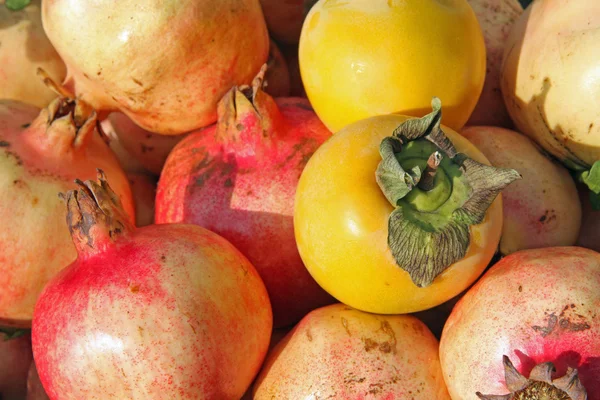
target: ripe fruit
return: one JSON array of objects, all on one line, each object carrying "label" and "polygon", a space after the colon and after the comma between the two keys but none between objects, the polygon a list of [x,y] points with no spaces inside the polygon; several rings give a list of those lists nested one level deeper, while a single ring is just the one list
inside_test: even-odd
[{"label": "ripe fruit", "polygon": [[36,69],[43,68],[55,81],[61,81],[66,76],[66,67],[48,39],[43,29],[40,9],[41,0],[32,0],[29,5],[18,11],[8,10],[3,0],[0,5],[0,98],[24,102],[41,108],[46,106],[56,97],[55,93],[45,86],[41,79],[36,77]]},{"label": "ripe fruit", "polygon": [[148,131],[163,134],[180,134],[209,125],[215,121],[218,101],[232,86],[250,82],[268,57],[269,39],[259,0],[174,0],[167,3],[159,0],[129,0],[125,1],[99,0],[92,2],[79,2],[75,8],[71,0],[43,1],[42,14],[44,28],[50,40],[67,65],[67,84],[72,86],[76,94],[98,110],[113,111],[119,110],[127,115],[138,125]]},{"label": "ripe fruit", "polygon": [[293,223],[294,196],[300,174],[310,156],[331,134],[318,119],[305,99],[285,98],[275,100],[262,90],[264,68],[251,87],[235,87],[219,102],[219,124],[200,132],[193,133],[176,146],[166,162],[158,185],[155,218],[156,223],[193,223],[220,234],[236,246],[255,266],[266,285],[273,307],[275,326],[285,326],[298,322],[308,311],[334,301],[318,285],[306,270],[298,252],[294,236]]},{"label": "ripe fruit", "polygon": [[504,258],[491,268],[455,306],[444,329],[440,345],[440,357],[447,385],[453,399],[473,399],[476,392],[500,395],[507,392],[504,382],[505,371],[502,364],[502,355],[508,356],[521,374],[527,376],[535,365],[551,361],[556,368],[555,378],[566,374],[568,368],[577,369],[582,384],[587,390],[589,400],[600,400],[600,314],[596,313],[600,305],[600,254],[580,247],[556,247],[521,251]]},{"label": "ripe fruit", "polygon": [[361,0],[331,1],[321,0],[312,7],[304,22],[299,47],[300,68],[307,95],[317,114],[333,133],[349,124],[372,116],[396,113],[421,117],[427,113],[432,96],[438,96],[444,105],[444,125],[456,130],[462,128],[471,114],[481,93],[485,77],[486,60],[485,45],[477,18],[466,0]]},{"label": "ripe fruit", "polygon": [[78,253],[78,259],[58,275],[46,286],[36,305],[32,329],[33,352],[40,379],[50,398],[63,400],[129,399],[167,398],[171,399],[240,398],[259,369],[267,350],[272,326],[272,316],[267,293],[255,269],[246,258],[222,237],[194,225],[169,224],[155,225],[137,229],[129,222],[116,196],[100,171],[98,181],[79,182],[79,189],[70,191],[65,195],[68,211],[67,221]]},{"label": "ripe fruit", "polygon": [[565,0],[540,0],[532,3],[513,26],[505,48],[502,75],[502,92],[509,112],[519,131],[529,136],[570,168],[587,169],[600,159],[600,116],[600,80],[598,76],[600,65],[600,3],[596,0],[581,0],[576,2]]},{"label": "ripe fruit", "polygon": [[58,98],[43,110],[21,103],[8,101],[0,102],[0,199],[0,218],[2,224],[0,238],[0,321],[10,325],[29,326],[35,302],[42,289],[51,277],[75,260],[76,252],[64,221],[66,214],[64,206],[58,197],[58,193],[75,187],[73,180],[78,176],[86,178],[95,176],[97,167],[103,168],[111,179],[128,215],[134,216],[134,207],[130,187],[125,175],[97,128],[98,123],[96,113],[84,102],[67,98]]},{"label": "ripe fruit", "polygon": [[419,311],[434,307],[457,295],[477,279],[496,251],[502,227],[502,202],[494,197],[506,185],[519,177],[516,171],[490,167],[484,155],[462,136],[448,128],[440,126],[441,112],[439,100],[434,100],[432,113],[420,119],[397,115],[378,116],[354,123],[337,133],[317,150],[304,169],[297,189],[294,224],[299,251],[307,268],[318,283],[339,301],[363,311],[385,314],[399,314]]},{"label": "ripe fruit", "polygon": [[445,400],[449,398],[442,376],[438,360],[438,342],[424,324],[414,317],[405,315],[391,316],[380,316],[355,310],[342,304],[337,304],[312,311],[271,351],[253,389],[254,399],[298,399],[329,398],[355,400],[370,398],[385,399]]},{"label": "ripe fruit", "polygon": [[260,0],[264,15],[270,35],[278,41],[285,43],[294,44],[298,43],[305,13],[305,4],[310,3],[310,0]]},{"label": "ripe fruit", "polygon": [[514,131],[495,127],[470,127],[463,130],[462,134],[484,154],[494,166],[517,169],[524,179],[511,185],[503,191],[503,226],[500,244],[500,252],[505,255],[524,249],[575,245],[581,223],[581,208],[575,184],[570,174],[565,168],[542,153],[537,145],[528,138]]}]

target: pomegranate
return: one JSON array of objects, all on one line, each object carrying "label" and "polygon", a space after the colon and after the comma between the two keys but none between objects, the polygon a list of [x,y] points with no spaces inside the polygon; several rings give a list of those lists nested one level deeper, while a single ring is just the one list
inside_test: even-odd
[{"label": "pomegranate", "polygon": [[568,171],[560,164],[546,156],[531,139],[515,131],[494,127],[469,127],[460,132],[473,144],[497,167],[514,168],[522,175],[522,179],[513,183],[503,191],[503,222],[502,235],[499,247],[502,254],[506,255],[519,250],[535,248],[574,245],[581,225],[581,208],[575,183]]},{"label": "pomegranate", "polygon": [[[551,362],[556,368],[555,379],[568,374],[569,368],[577,369],[582,384],[587,390],[589,400],[600,400],[600,302],[600,254],[580,247],[554,247],[541,249],[519,251],[504,258],[491,268],[455,306],[443,331],[440,346],[440,358],[449,392],[453,399],[476,399],[476,392],[501,396],[513,389],[506,386],[502,356],[507,355],[521,374],[528,377],[537,364]],[[578,397],[550,397],[554,399],[574,400]]]},{"label": "pomegranate", "polygon": [[265,91],[270,95],[274,97],[285,97],[290,95],[290,76],[286,60],[275,42],[271,40],[270,45],[270,49],[268,63],[268,69],[265,75]]},{"label": "pomegranate", "polygon": [[233,243],[256,267],[267,287],[273,308],[275,326],[280,327],[295,323],[311,310],[334,301],[313,279],[304,266],[297,250],[293,226],[293,211],[295,191],[300,174],[312,153],[331,135],[312,110],[307,100],[296,98],[283,98],[275,100],[262,90],[265,66],[250,87],[236,87],[229,91],[219,104],[219,121],[217,125],[204,131],[190,135],[177,145],[168,158],[158,184],[155,219],[156,223],[193,223],[218,233]]},{"label": "pomegranate", "polygon": [[110,148],[117,158],[124,171],[128,173],[146,173],[147,171],[141,163],[125,149],[122,143],[116,133],[109,119],[108,118],[101,121],[101,128],[108,139]]},{"label": "pomegranate", "polygon": [[0,399],[5,400],[22,400],[25,396],[27,375],[29,367],[32,361],[31,344],[31,340],[29,335],[25,335],[12,339],[8,339],[0,328]]},{"label": "pomegranate", "polygon": [[176,0],[168,3],[158,0],[130,0],[126,1],[98,0],[74,4],[71,0],[43,1],[42,10],[43,26],[50,40],[67,65],[67,84],[79,96],[98,110],[119,110],[127,115],[139,126],[151,132],[166,134],[180,134],[212,124],[216,119],[217,102],[232,86],[250,82],[268,57],[269,39],[259,0]]},{"label": "pomegranate", "polygon": [[35,364],[35,362],[32,362],[28,372],[27,381],[27,393],[26,400],[50,400],[43,387],[39,378]]},{"label": "pomegranate", "polygon": [[232,399],[241,397],[258,371],[268,348],[272,325],[272,315],[266,290],[254,267],[241,253],[222,237],[195,225],[174,224],[154,225],[137,229],[130,223],[116,196],[100,171],[98,182],[89,180],[65,195],[68,211],[67,221],[78,253],[78,259],[54,278],[45,288],[36,305],[32,327],[32,346],[39,377],[50,398],[54,400],[137,399]]},{"label": "pomegranate", "polygon": [[132,191],[135,204],[135,222],[137,227],[141,227],[153,224],[154,220],[155,201],[156,191],[156,179],[148,174],[138,173],[128,173],[127,175]]},{"label": "pomegranate", "polygon": [[355,310],[342,304],[336,304],[312,311],[271,351],[253,389],[254,399],[343,399],[347,400],[380,399],[404,399],[443,400],[449,398],[443,379],[438,356],[438,342],[424,324],[414,317],[406,315],[386,316],[371,314]]},{"label": "pomegranate", "polygon": [[118,142],[128,154],[148,171],[158,176],[160,175],[163,167],[168,155],[177,143],[181,141],[186,135],[162,135],[150,132],[143,129],[138,126],[128,117],[122,113],[116,113],[111,113],[108,118]]},{"label": "pomegranate", "polygon": [[492,395],[485,395],[479,392],[475,393],[481,400],[502,400],[521,399],[526,400],[530,399],[549,400],[587,400],[587,394],[585,388],[582,386],[576,369],[568,368],[567,373],[562,378],[553,380],[552,375],[555,370],[553,363],[549,362],[536,365],[532,370],[529,379],[520,374],[507,356],[503,356],[503,360],[506,385],[511,393],[502,396]]},{"label": "pomegranate", "polygon": [[66,211],[57,194],[75,187],[73,180],[79,176],[86,178],[95,176],[97,167],[103,168],[114,183],[114,187],[123,203],[128,215],[134,215],[134,207],[130,187],[126,177],[110,149],[99,134],[96,113],[81,101],[63,97],[55,99],[47,108],[40,110],[35,107],[16,102],[0,101],[0,194],[0,218],[2,225],[0,232],[0,315],[0,323],[29,327],[35,301],[48,279],[76,259],[76,251],[64,222]]},{"label": "pomegranate", "polygon": [[12,11],[5,7],[6,0],[0,0],[0,98],[24,102],[41,108],[47,106],[57,95],[47,88],[40,79],[36,78],[36,71],[40,66],[55,80],[60,81],[66,77],[66,66],[48,39],[43,29],[41,14],[41,0],[33,0],[24,8],[18,11]]}]

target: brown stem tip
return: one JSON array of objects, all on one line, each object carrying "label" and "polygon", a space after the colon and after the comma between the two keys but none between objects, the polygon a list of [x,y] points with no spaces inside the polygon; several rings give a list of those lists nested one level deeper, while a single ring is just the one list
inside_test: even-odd
[{"label": "brown stem tip", "polygon": [[425,191],[429,191],[433,189],[434,185],[435,177],[439,166],[443,158],[442,154],[438,151],[436,151],[430,155],[427,162],[427,166],[418,184],[419,188]]},{"label": "brown stem tip", "polygon": [[476,395],[483,400],[587,400],[587,393],[580,381],[578,375],[577,370],[569,367],[565,375],[559,379],[552,380],[551,375],[555,370],[554,365],[550,362],[543,363],[535,366],[531,372],[529,378],[526,378],[518,372],[510,360],[508,356],[504,355],[503,360],[506,386],[511,393],[504,395],[484,395],[477,391]]}]

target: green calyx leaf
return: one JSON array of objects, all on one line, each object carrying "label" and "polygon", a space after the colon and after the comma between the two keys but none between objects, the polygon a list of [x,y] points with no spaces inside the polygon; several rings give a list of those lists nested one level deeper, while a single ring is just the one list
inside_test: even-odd
[{"label": "green calyx leaf", "polygon": [[578,180],[585,184],[590,190],[590,199],[593,209],[597,211],[600,210],[600,160],[595,162],[589,170],[582,171],[578,176]]},{"label": "green calyx leaf", "polygon": [[388,245],[399,267],[408,272],[413,282],[420,287],[429,286],[440,273],[465,256],[470,244],[470,227],[482,222],[489,207],[500,191],[509,184],[520,177],[518,171],[487,166],[458,153],[441,128],[441,101],[435,97],[432,102],[432,112],[424,117],[406,120],[388,137],[384,138],[380,146],[381,161],[376,172],[377,183],[388,200],[395,208],[388,221]]},{"label": "green calyx leaf", "polygon": [[28,329],[12,328],[0,327],[0,339],[2,339],[5,341],[12,340],[30,333],[30,330]]},{"label": "green calyx leaf", "polygon": [[29,5],[31,1],[32,0],[6,0],[5,4],[6,8],[7,8],[12,11],[18,11],[23,9]]}]

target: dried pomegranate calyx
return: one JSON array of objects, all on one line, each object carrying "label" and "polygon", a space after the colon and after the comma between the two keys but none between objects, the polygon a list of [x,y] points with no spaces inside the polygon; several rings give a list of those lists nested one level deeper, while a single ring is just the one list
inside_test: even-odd
[{"label": "dried pomegranate calyx", "polygon": [[483,400],[587,400],[587,394],[586,390],[580,382],[577,370],[569,367],[566,373],[563,377],[552,380],[551,376],[555,369],[553,363],[549,362],[536,365],[531,372],[529,378],[525,378],[522,374],[519,373],[510,360],[508,356],[504,355],[503,360],[506,386],[512,392],[505,395],[484,395],[477,391],[476,395]]},{"label": "dried pomegranate calyx", "polygon": [[72,237],[79,254],[101,252],[121,236],[135,229],[129,217],[123,208],[118,196],[109,185],[103,170],[98,170],[98,182],[91,180],[83,182],[79,180],[75,181],[79,188],[60,195],[67,203],[67,222]]},{"label": "dried pomegranate calyx", "polygon": [[274,140],[277,132],[283,130],[281,125],[284,124],[284,119],[274,99],[263,90],[267,68],[265,63],[254,79],[251,86],[247,85],[237,86],[230,89],[220,101],[217,110],[218,115],[217,134],[222,142],[232,145],[240,145],[254,147]]}]

